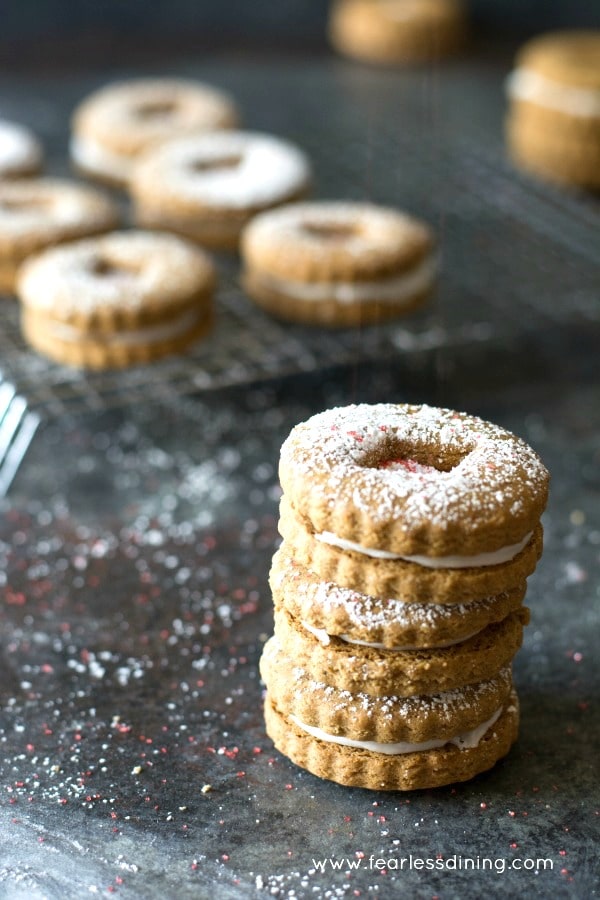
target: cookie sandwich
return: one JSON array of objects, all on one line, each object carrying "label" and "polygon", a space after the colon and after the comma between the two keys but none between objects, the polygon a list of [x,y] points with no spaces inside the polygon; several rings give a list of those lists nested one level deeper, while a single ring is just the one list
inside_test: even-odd
[{"label": "cookie sandwich", "polygon": [[409,313],[423,304],[433,293],[438,267],[432,232],[424,223],[399,211],[367,203],[318,201],[294,204],[256,217],[244,231],[241,244],[243,264],[242,284],[252,300],[266,311],[282,319],[305,324],[330,327],[350,327],[388,320]]},{"label": "cookie sandwich", "polygon": [[305,197],[311,186],[311,167],[307,157],[298,147],[283,139],[255,132],[226,132],[174,141],[146,156],[135,169],[131,184],[136,221],[140,226],[162,228],[181,234],[210,248],[236,250],[243,227],[259,212]]},{"label": "cookie sandwich", "polygon": [[514,69],[507,82],[509,109],[506,126],[509,151],[516,164],[535,175],[561,184],[600,190],[600,30],[549,33],[536,38],[524,46],[518,55]]},{"label": "cookie sandwich", "polygon": [[21,305],[21,323],[24,337],[33,348],[56,362],[92,369],[123,367],[146,362],[184,350],[210,330],[212,323],[212,296],[215,284],[215,270],[208,256],[197,247],[173,235],[130,231],[114,233],[48,250],[28,261],[19,273],[18,292]]},{"label": "cookie sandwich", "polygon": [[17,272],[27,257],[53,245],[109,231],[118,225],[120,216],[117,206],[103,194],[92,188],[61,179],[49,178],[32,178],[0,182],[0,290],[10,293],[14,291]]}]

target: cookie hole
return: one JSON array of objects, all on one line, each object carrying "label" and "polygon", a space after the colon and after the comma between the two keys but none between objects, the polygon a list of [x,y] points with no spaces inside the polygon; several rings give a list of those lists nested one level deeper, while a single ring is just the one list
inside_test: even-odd
[{"label": "cookie hole", "polygon": [[136,275],[137,273],[134,269],[120,263],[116,263],[102,256],[98,256],[92,260],[89,266],[89,271],[93,276],[101,279],[116,278]]},{"label": "cookie hole", "polygon": [[419,446],[404,444],[393,437],[385,435],[381,446],[368,455],[363,463],[364,467],[397,472],[401,474],[430,475],[436,472],[446,473],[457,467],[469,454],[469,449],[454,450],[447,447],[425,446]]},{"label": "cookie hole", "polygon": [[302,230],[312,237],[316,238],[322,241],[333,242],[340,242],[345,241],[353,237],[358,233],[357,225],[349,224],[323,223],[307,222],[302,224]]},{"label": "cookie hole", "polygon": [[177,111],[177,102],[170,100],[163,101],[149,101],[141,103],[135,108],[135,113],[138,118],[145,120],[170,117]]},{"label": "cookie hole", "polygon": [[239,166],[242,160],[242,156],[238,154],[231,154],[216,157],[212,159],[207,159],[195,160],[190,167],[193,172],[200,173],[234,169]]}]

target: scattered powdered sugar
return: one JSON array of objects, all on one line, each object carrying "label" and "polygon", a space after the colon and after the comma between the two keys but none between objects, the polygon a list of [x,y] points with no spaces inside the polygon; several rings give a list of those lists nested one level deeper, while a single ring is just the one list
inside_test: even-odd
[{"label": "scattered powdered sugar", "polygon": [[[344,508],[367,514],[374,523],[383,524],[401,519],[404,532],[468,521],[471,527],[497,527],[510,518],[527,520],[531,507],[540,515],[545,503],[548,473],[538,456],[525,442],[498,426],[463,413],[422,405],[363,404],[327,410],[296,426],[281,448],[281,479],[284,492],[289,492],[294,505],[306,510],[318,491],[318,502],[332,510]],[[417,461],[420,456],[427,462],[417,467],[405,466],[381,467],[386,461],[406,457]]]}]

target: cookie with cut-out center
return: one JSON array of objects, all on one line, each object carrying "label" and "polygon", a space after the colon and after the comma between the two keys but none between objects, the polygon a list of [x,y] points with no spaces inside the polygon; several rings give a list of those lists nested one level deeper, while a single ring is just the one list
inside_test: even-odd
[{"label": "cookie with cut-out center", "polygon": [[132,231],[118,232],[52,249],[30,260],[19,273],[18,292],[22,307],[21,321],[24,337],[37,350],[55,361],[87,368],[111,368],[143,363],[183,350],[209,330],[212,324],[212,296],[215,284],[215,270],[208,256],[197,247],[173,235]]},{"label": "cookie with cut-out center", "polygon": [[526,442],[499,426],[462,412],[421,405],[380,403],[354,405],[327,410],[294,427],[281,448],[279,474],[284,495],[300,520],[308,524],[321,541],[377,559],[403,559],[431,569],[462,569],[499,565],[514,558],[530,542],[547,500],[549,474],[537,454]]},{"label": "cookie with cut-out center", "polygon": [[135,168],[130,184],[137,224],[147,227],[166,229],[185,236],[203,245],[218,249],[236,249],[242,229],[257,213],[295,200],[306,195],[311,185],[311,168],[307,156],[296,145],[277,137],[255,132],[230,131],[175,140],[148,154]]},{"label": "cookie with cut-out center", "polygon": [[241,244],[243,263],[242,282],[249,296],[266,311],[282,319],[305,324],[330,327],[349,327],[387,320],[409,313],[423,304],[433,293],[438,267],[431,230],[422,222],[397,210],[366,203],[320,201],[295,204],[256,217],[244,231]]},{"label": "cookie with cut-out center", "polygon": [[143,78],[106,85],[93,93],[80,103],[73,115],[70,150],[73,163],[78,170],[88,176],[119,187],[125,187],[129,181],[134,164],[143,154],[169,140],[187,135],[232,128],[237,124],[239,116],[234,100],[226,93],[209,85],[191,80],[171,78]]},{"label": "cookie with cut-out center", "polygon": [[66,180],[51,178],[32,178],[0,182],[0,290],[13,293],[17,271],[26,258],[50,246],[108,231],[117,226],[120,218],[118,208],[111,200],[95,189]]}]

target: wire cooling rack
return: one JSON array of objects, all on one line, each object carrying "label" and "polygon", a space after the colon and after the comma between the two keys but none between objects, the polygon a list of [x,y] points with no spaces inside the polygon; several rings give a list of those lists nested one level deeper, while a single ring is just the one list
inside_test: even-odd
[{"label": "wire cooling rack", "polygon": [[[437,232],[441,262],[440,284],[433,305],[410,317],[380,326],[332,332],[281,323],[256,308],[239,287],[237,259],[219,259],[221,281],[216,301],[217,321],[214,333],[187,354],[129,370],[87,373],[50,363],[27,348],[20,335],[17,304],[7,299],[0,310],[0,368],[30,409],[47,416],[146,402],[150,398],[169,402],[187,394],[368,359],[384,360],[449,347],[509,338],[531,328],[556,328],[579,319],[600,321],[598,245],[600,214],[596,200],[544,186],[515,171],[504,157],[501,128],[503,67],[471,59],[433,75],[422,72],[381,72],[330,59],[300,62],[214,63],[209,67],[186,64],[168,71],[206,79],[226,86],[241,100],[248,126],[288,136],[303,146],[314,161],[317,197],[363,199],[398,206],[428,221]],[[2,108],[42,131],[51,150],[50,170],[64,172],[69,113],[75,101],[103,79],[63,78],[6,84]]]}]

